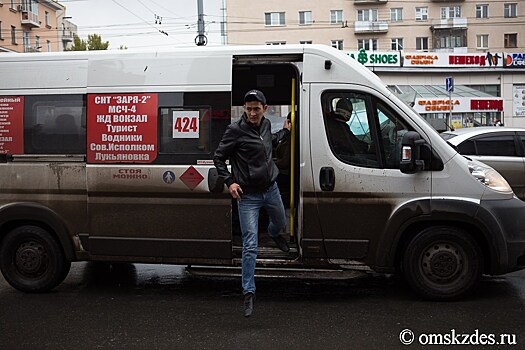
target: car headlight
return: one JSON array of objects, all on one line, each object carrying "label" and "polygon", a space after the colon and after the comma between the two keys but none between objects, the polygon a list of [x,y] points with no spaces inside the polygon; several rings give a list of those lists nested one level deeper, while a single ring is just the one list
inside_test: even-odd
[{"label": "car headlight", "polygon": [[511,187],[502,175],[492,168],[482,163],[478,162],[468,161],[468,167],[471,174],[473,176],[479,181],[486,186],[496,191],[503,192],[512,192]]}]

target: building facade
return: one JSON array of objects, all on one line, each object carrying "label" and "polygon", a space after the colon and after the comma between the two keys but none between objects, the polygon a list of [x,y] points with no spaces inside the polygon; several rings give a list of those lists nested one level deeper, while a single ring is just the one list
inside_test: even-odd
[{"label": "building facade", "polygon": [[309,0],[270,0],[252,3],[247,6],[244,0],[227,0],[227,39],[229,45],[252,44],[289,44],[310,43],[331,45],[342,50],[399,50],[429,52],[453,52],[457,53],[514,50],[523,50],[525,46],[525,0],[498,1],[468,0],[443,1],[438,0],[416,1],[374,0],[325,0],[321,1]]},{"label": "building facade", "polygon": [[[240,0],[227,0],[227,43],[231,45],[256,44],[280,45],[287,44],[326,44],[345,52],[372,70],[409,104],[438,129],[488,125],[500,120],[506,125],[525,127],[525,0],[493,1],[457,0],[453,1],[337,0],[314,1],[310,0],[266,1],[247,5]],[[446,78],[453,78],[455,90],[449,93],[445,85]]]},{"label": "building facade", "polygon": [[67,19],[71,18],[65,16],[65,7],[57,1],[51,0],[0,0],[0,52],[50,52],[63,51],[66,46],[73,41],[73,32],[76,31],[76,26]]}]

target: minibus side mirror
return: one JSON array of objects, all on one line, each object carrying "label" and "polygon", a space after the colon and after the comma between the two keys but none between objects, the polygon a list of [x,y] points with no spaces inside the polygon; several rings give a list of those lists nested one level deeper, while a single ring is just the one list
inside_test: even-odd
[{"label": "minibus side mirror", "polygon": [[421,152],[420,153],[421,146],[425,144],[425,140],[420,137],[419,133],[413,131],[409,131],[403,136],[401,154],[400,169],[402,173],[411,174],[415,173],[424,169],[424,160],[422,160],[420,156]]},{"label": "minibus side mirror", "polygon": [[215,193],[222,193],[224,189],[224,178],[218,175],[217,169],[214,167],[209,169],[208,174],[208,187],[210,192]]}]

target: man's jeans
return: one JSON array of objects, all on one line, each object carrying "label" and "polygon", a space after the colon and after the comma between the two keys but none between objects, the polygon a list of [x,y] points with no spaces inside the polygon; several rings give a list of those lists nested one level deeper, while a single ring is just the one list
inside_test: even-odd
[{"label": "man's jeans", "polygon": [[243,195],[242,199],[238,200],[239,219],[241,228],[243,245],[242,258],[242,286],[244,295],[249,292],[255,293],[255,284],[254,277],[257,253],[258,253],[258,221],[260,209],[264,207],[269,215],[269,222],[268,232],[271,237],[277,237],[286,224],[285,212],[281,197],[276,182],[267,191],[255,193],[247,193]]}]

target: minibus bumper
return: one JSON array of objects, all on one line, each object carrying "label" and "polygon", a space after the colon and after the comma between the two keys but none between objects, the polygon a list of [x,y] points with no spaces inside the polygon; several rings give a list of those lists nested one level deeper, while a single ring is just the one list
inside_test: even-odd
[{"label": "minibus bumper", "polygon": [[486,237],[490,246],[496,250],[491,252],[491,262],[488,273],[495,275],[503,274],[525,268],[525,202],[524,202],[515,197],[513,199],[505,200],[491,200],[481,201],[479,210],[476,215],[476,219],[484,225],[486,232]]}]

